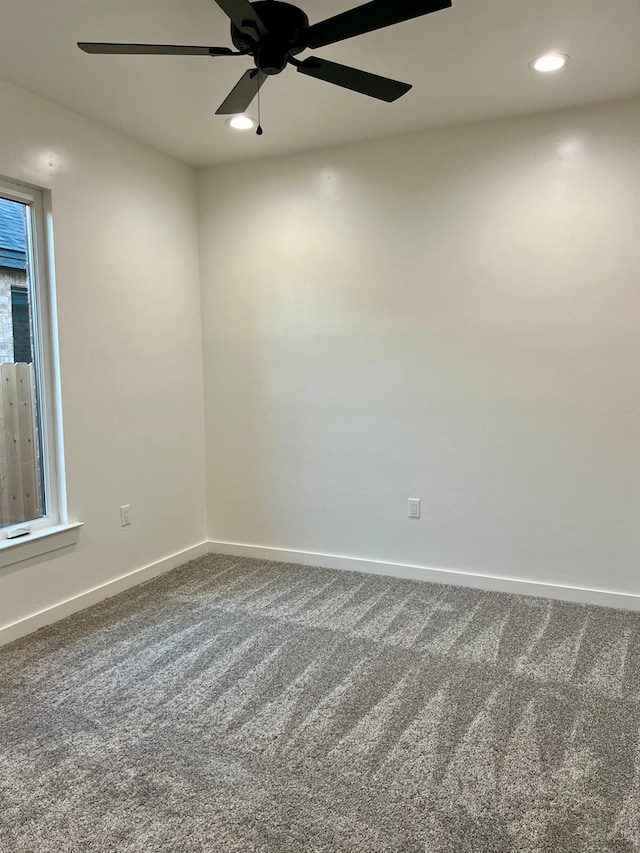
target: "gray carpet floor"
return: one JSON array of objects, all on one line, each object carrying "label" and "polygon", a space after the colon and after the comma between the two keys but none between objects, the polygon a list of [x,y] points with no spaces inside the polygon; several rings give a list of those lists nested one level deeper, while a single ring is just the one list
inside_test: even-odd
[{"label": "gray carpet floor", "polygon": [[633,853],[640,850],[640,614],[386,578],[210,555],[0,650],[0,850],[4,853],[169,853],[577,853]]}]

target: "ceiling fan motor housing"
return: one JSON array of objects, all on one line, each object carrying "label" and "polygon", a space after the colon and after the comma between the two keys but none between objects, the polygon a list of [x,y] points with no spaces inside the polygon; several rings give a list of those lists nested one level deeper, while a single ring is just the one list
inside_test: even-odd
[{"label": "ceiling fan motor housing", "polygon": [[250,53],[254,58],[256,66],[267,75],[275,75],[283,71],[287,64],[289,56],[299,53],[306,48],[306,44],[300,40],[301,33],[307,29],[310,21],[304,11],[290,4],[276,0],[258,0],[252,4],[270,34],[263,38],[251,24],[241,30],[232,23],[231,28],[232,42],[238,50]]}]

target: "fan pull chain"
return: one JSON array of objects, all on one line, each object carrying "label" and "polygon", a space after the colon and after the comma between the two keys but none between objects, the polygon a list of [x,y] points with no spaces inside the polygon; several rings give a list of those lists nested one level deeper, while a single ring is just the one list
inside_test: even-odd
[{"label": "fan pull chain", "polygon": [[258,82],[258,90],[257,94],[258,100],[258,126],[256,130],[256,135],[261,136],[263,133],[263,129],[261,125],[261,115],[260,82],[260,71],[257,76]]}]

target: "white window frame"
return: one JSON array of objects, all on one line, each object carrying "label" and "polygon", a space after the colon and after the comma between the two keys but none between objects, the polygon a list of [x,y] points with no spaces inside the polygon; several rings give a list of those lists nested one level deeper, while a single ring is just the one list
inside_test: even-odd
[{"label": "white window frame", "polygon": [[38,397],[45,504],[45,516],[19,524],[13,524],[0,529],[0,567],[28,559],[75,543],[80,522],[69,522],[66,490],[58,338],[57,310],[53,256],[53,233],[50,195],[46,190],[0,177],[0,196],[27,205],[27,264],[31,297],[34,340],[34,364]]}]

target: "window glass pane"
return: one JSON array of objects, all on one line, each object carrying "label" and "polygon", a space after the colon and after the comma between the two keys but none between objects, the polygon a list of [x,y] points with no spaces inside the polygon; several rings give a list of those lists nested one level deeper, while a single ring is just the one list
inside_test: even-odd
[{"label": "window glass pane", "polygon": [[34,288],[36,283],[31,281],[30,264],[31,253],[29,221],[29,205],[0,196],[0,527],[29,521],[45,515],[44,481],[37,383],[37,349],[34,328]]}]

